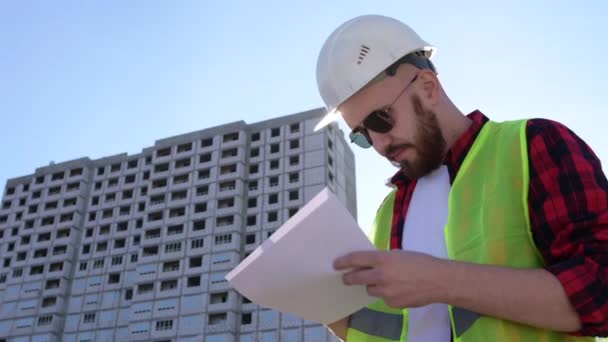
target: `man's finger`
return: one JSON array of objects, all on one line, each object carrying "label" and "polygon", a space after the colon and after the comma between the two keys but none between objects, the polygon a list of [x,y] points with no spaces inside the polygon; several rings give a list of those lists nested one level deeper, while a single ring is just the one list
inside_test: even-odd
[{"label": "man's finger", "polygon": [[380,298],[382,297],[382,293],[381,289],[379,285],[367,285],[366,289],[369,296]]},{"label": "man's finger", "polygon": [[379,280],[379,270],[372,268],[362,269],[352,271],[347,273],[343,275],[343,281],[345,285],[373,285],[378,284]]},{"label": "man's finger", "polygon": [[371,268],[377,265],[382,253],[384,253],[380,251],[362,251],[350,253],[346,255],[335,260],[334,265],[335,270],[342,270],[352,268]]}]

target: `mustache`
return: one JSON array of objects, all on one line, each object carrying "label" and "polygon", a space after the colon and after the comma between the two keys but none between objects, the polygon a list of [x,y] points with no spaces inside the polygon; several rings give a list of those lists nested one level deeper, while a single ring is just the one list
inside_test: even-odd
[{"label": "mustache", "polygon": [[411,148],[416,147],[412,144],[408,143],[402,143],[404,144],[392,145],[388,146],[385,150],[385,156],[390,156],[394,154],[397,151],[401,149]]}]

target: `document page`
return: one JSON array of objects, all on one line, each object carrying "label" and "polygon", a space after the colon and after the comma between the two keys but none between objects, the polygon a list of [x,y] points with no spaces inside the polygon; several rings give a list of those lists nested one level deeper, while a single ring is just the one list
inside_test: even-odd
[{"label": "document page", "polygon": [[269,238],[228,274],[226,278],[235,289],[256,304],[283,312],[295,314],[305,319],[327,324],[337,321],[378,300],[368,295],[364,286],[344,286],[341,279],[342,273],[333,269],[334,259],[353,251],[376,250],[373,245],[344,206],[329,189],[325,188],[286,222]]}]

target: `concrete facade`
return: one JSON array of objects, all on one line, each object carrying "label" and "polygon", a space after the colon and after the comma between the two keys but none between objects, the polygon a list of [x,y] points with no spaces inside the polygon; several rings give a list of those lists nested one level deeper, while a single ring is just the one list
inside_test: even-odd
[{"label": "concrete facade", "polygon": [[38,168],[33,174],[8,180],[0,208],[0,341],[38,342],[139,341],[184,341],[243,342],[252,341],[323,342],[336,340],[324,327],[291,315],[265,309],[250,302],[232,289],[223,277],[302,206],[326,186],[333,190],[356,218],[354,155],[336,124],[316,133],[312,129],[324,112],[318,109],[249,125],[241,121],[161,140],[136,155],[123,154],[95,160],[85,158]]}]

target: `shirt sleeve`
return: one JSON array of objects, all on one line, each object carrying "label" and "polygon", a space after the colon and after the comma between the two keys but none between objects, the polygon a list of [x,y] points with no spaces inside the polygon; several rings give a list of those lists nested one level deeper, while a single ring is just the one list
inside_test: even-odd
[{"label": "shirt sleeve", "polygon": [[600,161],[588,145],[574,133],[562,124],[549,120],[535,119],[528,122],[527,127],[530,179],[528,201],[532,233],[536,244],[546,263],[546,269],[556,276],[563,286],[570,301],[580,317],[582,329],[574,335],[595,336],[608,336],[608,182],[602,170]]}]

